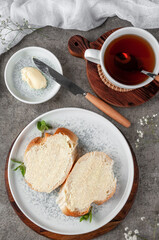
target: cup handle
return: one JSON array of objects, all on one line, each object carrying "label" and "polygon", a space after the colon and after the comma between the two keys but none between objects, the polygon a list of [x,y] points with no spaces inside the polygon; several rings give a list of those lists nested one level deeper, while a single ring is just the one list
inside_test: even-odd
[{"label": "cup handle", "polygon": [[100,50],[92,49],[87,49],[84,54],[85,59],[86,59],[94,63],[99,64],[100,64]]}]

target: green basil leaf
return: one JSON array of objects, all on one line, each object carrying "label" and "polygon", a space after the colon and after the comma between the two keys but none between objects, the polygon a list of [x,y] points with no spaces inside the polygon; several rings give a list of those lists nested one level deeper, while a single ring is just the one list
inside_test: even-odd
[{"label": "green basil leaf", "polygon": [[38,130],[42,131],[41,130],[41,122],[39,121],[38,120],[37,125]]},{"label": "green basil leaf", "polygon": [[92,210],[91,209],[89,216],[89,220],[91,224],[92,218]]},{"label": "green basil leaf", "polygon": [[17,161],[17,160],[12,159],[10,160],[16,163],[21,163],[19,164],[23,163],[21,161]]},{"label": "green basil leaf", "polygon": [[21,165],[20,166],[20,170],[24,178],[24,176],[26,171],[26,167],[23,165],[25,164]]},{"label": "green basil leaf", "polygon": [[83,216],[80,217],[80,222],[84,220]]},{"label": "green basil leaf", "polygon": [[83,216],[86,221],[89,217],[89,214],[87,214]]},{"label": "green basil leaf", "polygon": [[42,125],[46,126],[46,123],[43,119],[41,122],[41,126]]},{"label": "green basil leaf", "polygon": [[53,127],[52,126],[48,124],[45,124],[47,123],[43,120],[39,121],[37,123],[37,127],[41,132],[45,132],[44,131],[49,129]]},{"label": "green basil leaf", "polygon": [[90,224],[92,221],[92,208],[91,206],[89,213],[86,214],[80,217],[80,222],[84,220],[88,221],[87,220],[89,219]]},{"label": "green basil leaf", "polygon": [[46,125],[48,129],[52,129],[52,126],[50,124],[46,124]]},{"label": "green basil leaf", "polygon": [[47,125],[45,126],[45,130],[48,130],[49,129]]},{"label": "green basil leaf", "polygon": [[44,132],[45,130],[46,125],[45,127],[45,125],[41,125],[41,131]]},{"label": "green basil leaf", "polygon": [[21,164],[19,166],[14,169],[13,170],[13,171],[17,171],[19,168],[23,176],[25,175],[26,168],[23,162],[12,159],[11,159],[13,162]]},{"label": "green basil leaf", "polygon": [[20,167],[22,165],[20,165],[14,169],[13,170],[13,171],[17,171]]}]

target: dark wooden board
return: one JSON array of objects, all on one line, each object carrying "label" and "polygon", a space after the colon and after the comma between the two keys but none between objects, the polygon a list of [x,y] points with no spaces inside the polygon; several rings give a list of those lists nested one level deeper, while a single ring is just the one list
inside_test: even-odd
[{"label": "dark wooden board", "polygon": [[[86,60],[87,77],[91,87],[96,94],[102,99],[107,102],[113,105],[121,107],[127,107],[136,106],[144,103],[150,99],[157,93],[159,89],[159,85],[156,81],[152,81],[151,83],[144,87],[127,92],[119,92],[112,89],[105,85],[100,78],[98,73],[97,66],[96,64]],[[107,37],[112,33],[118,29],[114,29],[105,33],[95,41],[93,42],[88,41],[87,39],[81,36],[77,35],[71,37],[68,43],[68,48],[71,55],[81,58],[84,58],[84,53],[86,49],[90,48],[97,49],[101,49],[102,46]]]},{"label": "dark wooden board", "polygon": [[10,189],[8,181],[8,163],[11,150],[13,146],[14,142],[13,143],[10,149],[6,160],[5,171],[5,180],[6,188],[9,200],[15,212],[24,223],[33,230],[39,234],[54,240],[86,240],[94,238],[106,233],[117,227],[120,222],[125,218],[132,206],[135,199],[136,193],[138,188],[139,178],[139,172],[137,163],[135,155],[130,145],[129,143],[133,157],[134,167],[134,179],[132,189],[128,199],[126,203],[122,209],[115,217],[115,218],[108,223],[102,227],[94,231],[85,234],[75,235],[63,235],[51,232],[48,231],[38,226],[31,221],[24,215],[15,202],[11,192]]}]

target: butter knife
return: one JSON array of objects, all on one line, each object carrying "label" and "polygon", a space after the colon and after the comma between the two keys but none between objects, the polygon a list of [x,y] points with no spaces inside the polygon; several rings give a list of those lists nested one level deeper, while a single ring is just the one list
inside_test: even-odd
[{"label": "butter knife", "polygon": [[52,68],[43,62],[36,58],[33,58],[33,60],[38,69],[40,69],[40,71],[49,76],[58,83],[75,95],[80,94],[82,95],[89,101],[99,109],[107,115],[125,127],[129,128],[131,124],[129,120],[127,119],[114,109],[106,103],[97,97],[85,91],[67,78],[61,74],[56,71]]}]

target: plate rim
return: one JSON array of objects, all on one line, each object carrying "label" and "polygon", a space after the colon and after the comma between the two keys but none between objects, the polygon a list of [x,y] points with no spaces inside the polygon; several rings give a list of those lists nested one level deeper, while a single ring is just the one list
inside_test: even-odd
[{"label": "plate rim", "polygon": [[[87,234],[89,233],[97,230],[104,226],[113,220],[119,213],[125,205],[131,193],[132,187],[133,187],[134,177],[134,166],[133,155],[129,144],[127,140],[120,130],[112,123],[107,119],[99,114],[96,113],[92,111],[81,108],[71,107],[66,107],[64,108],[54,109],[46,112],[40,115],[27,124],[19,134],[15,140],[13,144],[9,155],[8,164],[7,174],[8,176],[8,182],[11,193],[14,200],[21,212],[32,222],[36,225],[45,230],[56,234],[63,235],[71,236],[75,235],[75,236],[83,234]],[[44,227],[44,226],[38,223],[28,216],[19,205],[13,192],[12,189],[10,182],[10,176],[9,174],[10,170],[10,166],[11,162],[10,160],[14,147],[21,136],[27,128],[39,119],[48,114],[61,111],[67,111],[65,110],[78,111],[82,111],[87,112],[94,115],[94,114],[98,117],[99,117],[115,128],[122,139],[126,144],[129,150],[130,156],[131,154],[131,159],[132,167],[133,171],[131,171],[132,177],[131,182],[128,190],[124,192],[124,193],[120,201],[122,201],[122,205],[121,203],[119,208],[118,204],[115,208],[115,209],[118,208],[118,211],[112,216],[110,220],[99,226],[90,231],[86,231],[78,233],[62,233],[58,231],[53,231],[52,229]],[[127,189],[128,188],[128,184],[127,182],[125,189]],[[124,202],[123,200],[124,197]]]},{"label": "plate rim", "polygon": [[25,50],[27,51],[29,49],[41,49],[47,52],[53,56],[56,60],[58,65],[59,65],[60,73],[61,74],[63,75],[63,71],[62,66],[59,60],[54,53],[53,53],[47,49],[42,47],[32,46],[28,46],[30,47],[25,47],[21,49],[20,49],[13,54],[8,60],[5,66],[4,74],[4,78],[6,86],[8,90],[11,94],[13,96],[18,100],[24,103],[29,104],[38,104],[43,103],[53,98],[57,93],[60,90],[61,86],[61,85],[56,82],[57,86],[56,88],[57,88],[53,95],[50,96],[52,97],[48,97],[42,100],[37,101],[33,102],[32,101],[24,100],[24,99],[19,97],[15,94],[12,91],[9,86],[7,79],[7,74],[8,68],[12,59],[18,54],[21,52],[25,51]]}]

